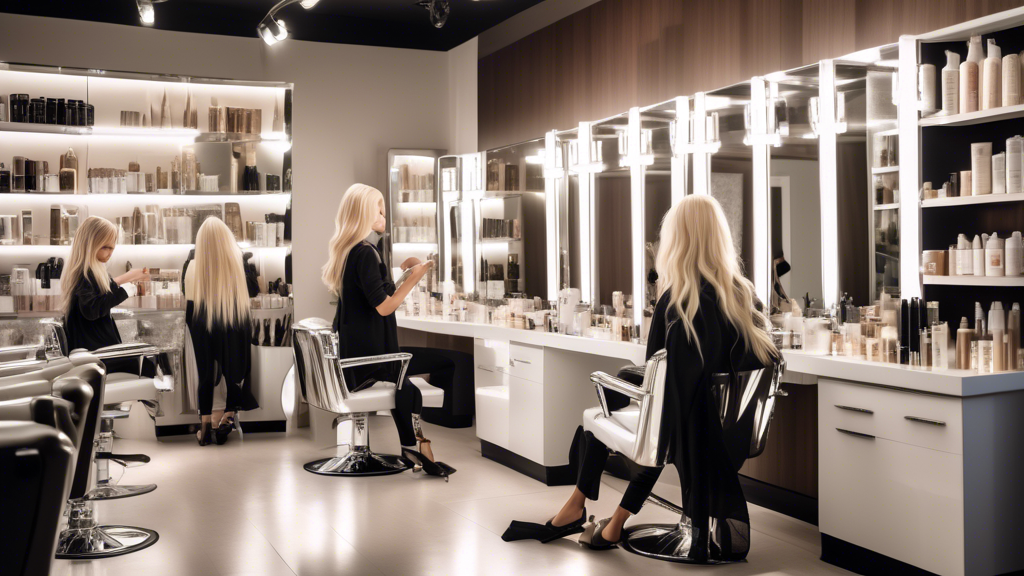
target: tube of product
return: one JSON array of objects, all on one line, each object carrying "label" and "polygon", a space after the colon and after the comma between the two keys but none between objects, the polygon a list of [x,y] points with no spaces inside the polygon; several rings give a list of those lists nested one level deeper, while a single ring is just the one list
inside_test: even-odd
[{"label": "tube of product", "polygon": [[1006,193],[1019,193],[1024,191],[1024,182],[1021,181],[1024,176],[1024,139],[1020,136],[1015,136],[1006,140]]},{"label": "tube of product", "polygon": [[1006,194],[1006,154],[1002,152],[992,156],[992,194]]},{"label": "tube of product", "polygon": [[1005,262],[1005,276],[1020,276],[1024,267],[1024,242],[1022,242],[1022,236],[1020,231],[1016,231],[1005,241],[1005,250],[1004,254]]},{"label": "tube of product", "polygon": [[987,44],[987,55],[983,66],[984,70],[982,74],[982,86],[981,109],[984,110],[1001,107],[1001,85],[1000,81],[1002,66],[1001,49],[996,45],[995,40],[990,38]]},{"label": "tube of product", "polygon": [[1024,364],[1022,364],[1020,356],[1021,329],[1020,320],[1020,307],[1019,303],[1014,303],[1007,315],[1007,354],[1008,370],[1024,370]]},{"label": "tube of product", "polygon": [[972,243],[972,267],[974,276],[985,276],[985,253],[984,244],[980,235],[976,235]]},{"label": "tube of product", "polygon": [[962,317],[959,329],[957,330],[956,351],[956,368],[965,370],[970,368],[971,362],[971,343],[976,333],[968,327],[968,321],[966,317]]},{"label": "tube of product", "polygon": [[992,193],[991,181],[992,169],[992,142],[980,142],[971,144],[972,195],[978,196]]},{"label": "tube of product", "polygon": [[960,58],[958,53],[951,51],[946,51],[947,63],[941,73],[942,97],[942,111],[944,115],[954,115],[959,113],[959,98],[960,82],[959,78]]},{"label": "tube of product", "polygon": [[985,276],[990,277],[1000,277],[1004,276],[1005,267],[1004,250],[1004,245],[1003,240],[999,238],[997,233],[993,233],[986,243],[985,254]]},{"label": "tube of product", "polygon": [[949,332],[947,324],[943,322],[940,322],[932,325],[932,364],[934,369],[946,369],[949,367],[948,356]]},{"label": "tube of product", "polygon": [[1021,104],[1021,92],[1020,73],[1021,63],[1020,58],[1017,54],[1011,53],[1003,58],[1002,65],[1001,79],[1002,83],[1002,94],[1001,98],[1003,106],[1012,106]]}]

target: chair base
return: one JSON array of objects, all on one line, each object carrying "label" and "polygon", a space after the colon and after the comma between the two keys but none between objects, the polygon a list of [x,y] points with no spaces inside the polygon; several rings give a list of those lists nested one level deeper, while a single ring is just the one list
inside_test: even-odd
[{"label": "chair base", "polygon": [[705,561],[698,561],[688,556],[693,542],[691,525],[678,524],[644,524],[628,527],[623,530],[622,545],[629,552],[652,559],[681,563],[698,564],[727,564],[733,562],[709,559]]},{"label": "chair base", "polygon": [[114,485],[99,487],[93,489],[86,493],[83,499],[89,501],[97,501],[121,499],[146,494],[152,492],[157,488],[157,484],[148,484],[146,485]]},{"label": "chair base", "polygon": [[156,543],[159,537],[157,532],[149,529],[126,526],[112,525],[108,526],[95,526],[90,528],[66,529],[60,534],[55,558],[66,560],[91,560],[124,555],[147,548]]},{"label": "chair base", "polygon": [[400,473],[410,468],[409,463],[399,456],[374,453],[366,447],[357,447],[344,456],[323,459],[305,464],[304,469],[309,472],[322,475],[355,477],[388,475]]}]

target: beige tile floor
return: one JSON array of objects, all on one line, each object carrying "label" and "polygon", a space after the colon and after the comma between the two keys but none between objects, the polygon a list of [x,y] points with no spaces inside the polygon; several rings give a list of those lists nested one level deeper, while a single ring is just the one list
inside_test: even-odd
[{"label": "beige tile floor", "polygon": [[[159,442],[117,440],[115,452],[146,452],[154,461],[124,473],[121,483],[157,483],[159,488],[149,495],[97,505],[97,513],[104,523],[142,526],[157,530],[161,539],[151,548],[125,556],[88,562],[56,561],[51,574],[83,576],[269,576],[461,574],[578,574],[620,576],[624,574],[811,575],[849,573],[821,562],[817,528],[752,505],[752,548],[746,563],[709,567],[670,564],[642,558],[620,550],[592,553],[568,538],[545,546],[535,542],[502,543],[500,536],[511,519],[544,521],[557,511],[572,487],[549,487],[480,456],[479,445],[471,429],[451,430],[427,425],[437,456],[460,470],[449,482],[410,473],[366,479],[323,477],[304,472],[302,464],[329,454],[314,449],[305,434],[250,434],[242,444],[235,437],[228,445],[200,447],[188,437]],[[371,426],[376,451],[397,452],[397,438],[390,417],[373,417]],[[588,513],[603,517],[611,514],[625,484],[606,475],[601,501],[588,506]],[[672,522],[675,518],[664,510],[648,505],[634,522]],[[677,488],[661,485],[660,493],[677,496]]]}]

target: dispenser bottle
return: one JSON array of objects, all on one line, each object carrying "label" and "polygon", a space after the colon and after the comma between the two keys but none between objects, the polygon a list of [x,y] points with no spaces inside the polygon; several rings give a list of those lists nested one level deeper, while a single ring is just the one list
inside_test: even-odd
[{"label": "dispenser bottle", "polygon": [[959,77],[960,57],[958,53],[951,51],[946,51],[947,63],[941,73],[942,99],[942,111],[944,115],[954,115],[959,113],[959,98],[960,82]]},{"label": "dispenser bottle", "polygon": [[1003,106],[1012,106],[1021,104],[1021,66],[1020,55],[1011,53],[1003,58],[1001,76],[1002,89],[1001,100]]},{"label": "dispenser bottle", "polygon": [[1024,268],[1024,241],[1022,241],[1022,235],[1020,231],[1014,231],[1010,237],[1006,239],[1004,256],[1005,258],[1005,276],[1021,276]]},{"label": "dispenser bottle", "polygon": [[976,235],[972,243],[972,250],[973,256],[972,260],[973,274],[975,276],[985,276],[985,250],[981,235]]},{"label": "dispenser bottle", "polygon": [[981,94],[981,89],[983,78],[983,68],[984,56],[981,36],[973,36],[968,43],[968,52],[966,60],[961,64],[960,77],[960,113],[973,112],[980,110]]},{"label": "dispenser bottle", "polygon": [[989,39],[987,49],[987,57],[984,62],[984,71],[981,75],[982,85],[982,90],[981,109],[984,110],[1001,107],[1001,82],[1000,84],[1002,64],[1001,51],[996,44],[994,39]]},{"label": "dispenser bottle", "polygon": [[1004,276],[1005,267],[1004,252],[1004,244],[1003,240],[999,238],[996,232],[987,241],[985,251],[985,276],[990,277],[1000,277]]}]

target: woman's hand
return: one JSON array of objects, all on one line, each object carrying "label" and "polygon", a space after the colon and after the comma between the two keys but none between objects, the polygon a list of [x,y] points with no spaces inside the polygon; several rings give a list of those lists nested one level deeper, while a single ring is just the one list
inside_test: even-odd
[{"label": "woman's hand", "polygon": [[407,269],[415,266],[421,264],[421,262],[418,258],[414,257],[410,257],[404,261],[400,265],[400,269],[403,271],[407,270]]},{"label": "woman's hand", "polygon": [[415,284],[426,275],[427,272],[432,268],[433,264],[433,260],[428,260],[428,261],[416,264],[413,268],[412,275],[410,279]]},{"label": "woman's hand", "polygon": [[150,281],[150,276],[148,268],[142,268],[140,269],[133,269],[121,276],[115,279],[118,285],[121,285],[127,283],[143,281]]},{"label": "woman's hand", "polygon": [[428,261],[414,266],[409,278],[398,288],[394,294],[385,299],[386,300],[376,307],[377,312],[382,316],[387,316],[394,313],[411,291],[413,287],[417,284],[430,269],[433,265],[433,261]]}]

